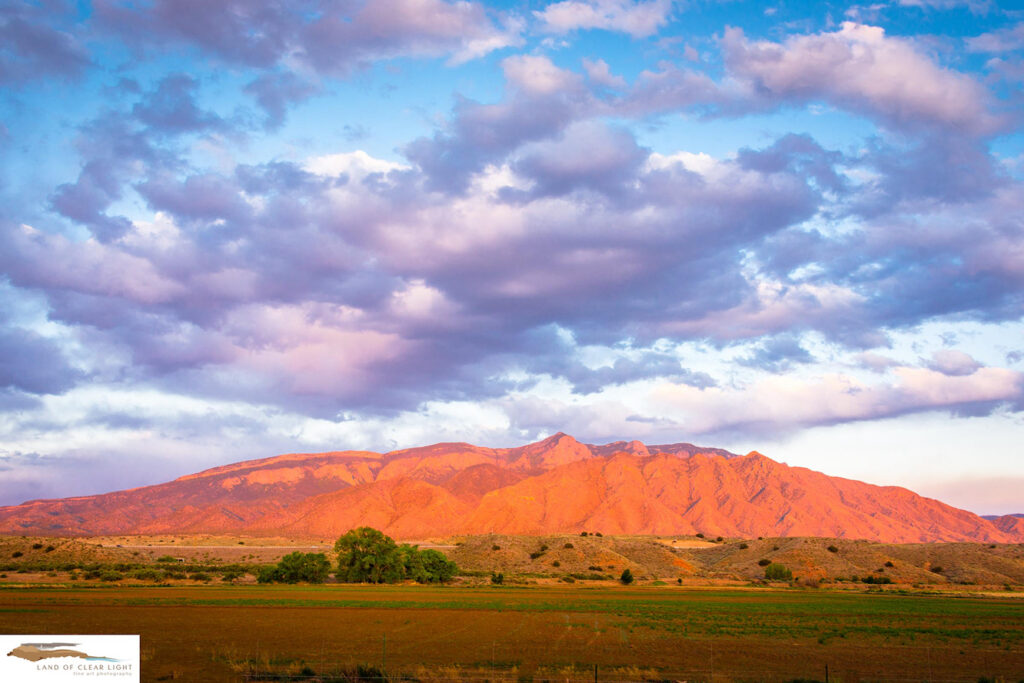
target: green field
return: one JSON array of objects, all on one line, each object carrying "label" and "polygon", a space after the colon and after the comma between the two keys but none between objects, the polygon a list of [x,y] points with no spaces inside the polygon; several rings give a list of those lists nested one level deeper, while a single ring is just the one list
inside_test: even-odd
[{"label": "green field", "polygon": [[889,680],[974,681],[982,679],[1024,680],[1024,599],[778,589],[687,589],[675,587],[563,587],[495,588],[327,585],[323,586],[10,587],[0,590],[0,632],[32,634],[89,633],[141,633],[144,680],[245,680],[246,674],[352,671],[360,664],[419,679],[593,680],[595,665],[600,680],[781,681],[824,678],[827,665],[831,681]]}]

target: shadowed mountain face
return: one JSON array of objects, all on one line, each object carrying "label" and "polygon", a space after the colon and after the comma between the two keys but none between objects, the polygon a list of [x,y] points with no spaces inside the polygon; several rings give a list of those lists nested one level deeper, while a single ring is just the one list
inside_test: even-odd
[{"label": "shadowed mountain face", "polygon": [[947,541],[1024,542],[1024,526],[1005,520],[989,520],[897,487],[880,487],[780,464],[754,452],[745,456],[684,444],[648,446],[636,441],[596,446],[583,444],[563,433],[542,441],[513,449],[489,449],[461,443],[448,443],[381,454],[357,451],[286,455],[217,467],[163,484],[94,496],[38,501],[0,508],[0,533],[50,535],[205,533],[284,534],[329,537],[366,524],[399,538],[481,533],[530,534],[595,531],[611,534],[703,534],[715,536],[820,536],[862,538],[888,542]]}]

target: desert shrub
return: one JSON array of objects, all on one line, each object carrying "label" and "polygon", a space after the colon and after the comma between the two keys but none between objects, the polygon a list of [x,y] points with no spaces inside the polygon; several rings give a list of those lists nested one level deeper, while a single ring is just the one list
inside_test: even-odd
[{"label": "desert shrub", "polygon": [[44,548],[42,543],[35,543],[32,545],[32,549],[37,550]]},{"label": "desert shrub", "polygon": [[944,569],[940,566],[935,566],[931,568],[930,567],[930,571],[934,573],[939,574],[943,573]]},{"label": "desert shrub", "polygon": [[772,563],[772,561],[768,559],[762,559],[758,561],[758,565],[762,567],[766,567]]},{"label": "desert shrub", "polygon": [[44,552],[49,553],[54,551],[55,550],[55,546],[51,545],[49,545],[45,548]]},{"label": "desert shrub", "polygon": [[537,559],[541,557],[544,553],[543,552],[535,551],[536,552],[531,552],[529,556],[531,560]]},{"label": "desert shrub", "polygon": [[723,537],[719,536],[714,540],[719,543],[720,543],[723,541]]},{"label": "desert shrub", "polygon": [[701,539],[705,538],[705,535],[702,533],[697,533],[696,536],[697,538],[701,538]]},{"label": "desert shrub", "polygon": [[625,585],[629,585],[634,581],[634,577],[631,571],[627,567],[620,576],[620,581]]},{"label": "desert shrub", "polygon": [[119,581],[124,578],[123,574],[117,571],[112,570],[108,570],[99,574],[99,578],[101,581],[110,582]]},{"label": "desert shrub", "polygon": [[151,581],[160,581],[163,577],[163,573],[155,569],[138,569],[129,574],[130,578]]},{"label": "desert shrub", "polygon": [[749,545],[745,542],[741,543],[738,547],[741,551],[749,548]]},{"label": "desert shrub", "polygon": [[492,552],[493,551],[497,551],[501,549],[499,545],[495,544],[491,547]]},{"label": "desert shrub", "polygon": [[839,549],[834,545],[829,545],[831,546],[828,546],[827,550],[832,553],[838,553]]},{"label": "desert shrub", "polygon": [[542,552],[544,552],[548,550],[549,548],[546,544],[542,544],[539,549]]},{"label": "desert shrub", "polygon": [[238,569],[231,569],[224,572],[221,578],[223,582],[232,582],[244,576],[244,572]]},{"label": "desert shrub", "polygon": [[165,573],[165,578],[169,579],[180,580],[185,579],[187,575],[185,572],[181,571],[167,570]]},{"label": "desert shrub", "polygon": [[168,555],[159,556],[156,561],[159,563],[171,563],[176,562],[176,558],[172,556]]},{"label": "desert shrub", "polygon": [[208,582],[212,580],[212,578],[209,573],[203,572],[195,572],[188,576],[189,579],[195,581]]},{"label": "desert shrub", "polygon": [[792,579],[792,572],[784,565],[777,563],[771,563],[765,567],[765,578],[769,580],[780,581],[787,581]]},{"label": "desert shrub", "polygon": [[560,561],[556,560],[552,562],[552,566],[555,567],[560,567]]},{"label": "desert shrub", "polygon": [[584,531],[580,532],[580,537],[584,537],[588,536],[588,532]]},{"label": "desert shrub", "polygon": [[565,549],[573,549],[574,547],[575,546],[571,543],[565,543],[563,547]]},{"label": "desert shrub", "polygon": [[14,551],[12,554],[12,558],[18,558],[23,556],[23,552],[21,551]]},{"label": "desert shrub", "polygon": [[490,582],[495,585],[501,585],[504,581],[504,577],[503,573],[497,573],[491,572]]},{"label": "desert shrub", "polygon": [[892,584],[893,582],[891,578],[887,576],[876,576],[870,575],[861,579],[861,582],[867,584]]},{"label": "desert shrub", "polygon": [[592,535],[599,537],[603,537],[603,534],[600,532],[594,532],[594,534]]},{"label": "desert shrub", "polygon": [[891,561],[887,561],[884,566],[890,568],[894,567],[895,566],[893,562]]},{"label": "desert shrub", "polygon": [[576,579],[571,576],[564,576],[560,578],[560,581],[568,583],[575,583]]},{"label": "desert shrub", "polygon": [[677,583],[678,585],[682,585],[682,578],[680,577],[681,578],[677,578]]},{"label": "desert shrub", "polygon": [[588,567],[589,572],[590,571],[599,572],[603,571],[603,568],[599,566],[592,565]]}]

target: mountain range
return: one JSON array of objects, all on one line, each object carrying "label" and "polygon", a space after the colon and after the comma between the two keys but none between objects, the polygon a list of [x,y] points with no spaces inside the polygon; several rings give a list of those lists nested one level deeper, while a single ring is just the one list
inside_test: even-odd
[{"label": "mountain range", "polygon": [[868,539],[890,543],[939,541],[1024,542],[1024,518],[1012,514],[990,520],[899,487],[871,485],[780,463],[755,452],[744,455],[684,443],[649,446],[637,441],[590,446],[560,432],[542,441],[516,448],[486,448],[463,443],[444,443],[389,452],[349,451],[284,455],[217,467],[161,484],[98,495],[35,501],[0,508],[0,533],[60,536],[128,534],[232,533],[242,535],[279,535],[330,538],[358,526],[369,525],[401,539],[492,533],[529,535],[586,531],[607,534],[703,535],[730,537],[815,536]]}]

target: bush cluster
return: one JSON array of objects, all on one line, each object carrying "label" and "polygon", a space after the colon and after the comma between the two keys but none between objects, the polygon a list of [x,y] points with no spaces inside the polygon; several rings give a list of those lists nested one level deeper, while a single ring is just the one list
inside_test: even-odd
[{"label": "bush cluster", "polygon": [[765,567],[765,578],[769,580],[780,581],[787,581],[792,580],[793,576],[791,570],[784,565],[777,563],[771,563]]},{"label": "bush cluster", "polygon": [[292,584],[302,582],[319,584],[324,582],[329,574],[330,564],[324,553],[304,553],[296,551],[285,556],[274,567],[266,567],[260,570],[257,576],[258,583],[288,583]]}]

